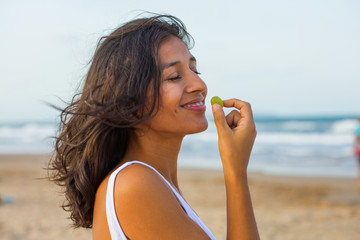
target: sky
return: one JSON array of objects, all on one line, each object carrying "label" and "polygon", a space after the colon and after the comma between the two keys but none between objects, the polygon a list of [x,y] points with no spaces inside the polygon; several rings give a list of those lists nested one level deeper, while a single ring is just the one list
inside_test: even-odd
[{"label": "sky", "polygon": [[165,1],[161,0],[143,1],[93,1],[89,0],[69,1],[22,1],[0,0],[0,27],[1,31],[0,44],[0,121],[54,120],[59,113],[46,105],[46,102],[62,105],[60,99],[67,101],[76,93],[80,83],[83,78],[99,38],[127,21],[131,20],[144,11],[172,14],[182,20],[195,40],[195,45],[191,52],[197,58],[199,71],[208,88],[208,108],[211,96],[217,95],[223,98],[238,98],[250,102],[255,115],[274,115],[287,116],[360,114],[360,2],[356,0],[321,0],[225,1]]}]

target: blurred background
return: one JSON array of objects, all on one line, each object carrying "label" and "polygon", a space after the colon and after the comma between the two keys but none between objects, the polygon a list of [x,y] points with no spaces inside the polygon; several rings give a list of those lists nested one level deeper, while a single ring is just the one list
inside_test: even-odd
[{"label": "blurred background", "polygon": [[197,59],[199,73],[208,86],[207,115],[209,122],[208,131],[185,137],[179,157],[179,180],[187,200],[218,239],[225,239],[226,227],[225,190],[217,144],[217,135],[211,112],[210,97],[217,95],[224,99],[237,98],[251,102],[258,133],[249,164],[249,181],[254,208],[261,237],[265,240],[317,239],[341,239],[360,240],[360,191],[356,184],[357,164],[353,154],[354,132],[357,126],[356,117],[360,116],[360,2],[355,0],[319,0],[189,1],[139,0],[135,1],[111,0],[107,1],[81,0],[76,1],[20,0],[0,0],[0,234],[0,239],[8,240],[23,239],[91,239],[91,230],[71,230],[69,214],[58,207],[64,202],[64,196],[54,184],[38,178],[46,176],[45,167],[53,146],[53,137],[56,133],[59,112],[45,104],[49,102],[62,108],[79,91],[99,38],[108,34],[123,23],[133,19],[145,11],[175,15],[183,21],[195,40],[195,46],[191,51]]},{"label": "blurred background", "polygon": [[[252,104],[258,131],[250,169],[280,174],[322,175],[356,177],[356,165],[352,154],[353,134],[356,124],[355,117],[360,115],[360,56],[360,3],[356,1],[309,1],[183,1],[179,2],[163,1],[13,1],[1,0],[0,5],[0,25],[2,29],[0,43],[0,110],[0,153],[47,153],[51,151],[52,140],[47,138],[55,134],[58,112],[44,103],[48,102],[63,107],[62,100],[67,101],[78,91],[99,38],[111,32],[114,28],[146,11],[171,14],[181,18],[196,41],[192,52],[198,60],[198,68],[208,87],[208,96],[218,95],[224,99],[233,97],[248,101]],[[216,144],[216,134],[209,103],[207,113],[210,124],[208,131],[185,139],[180,164],[193,166],[219,168],[220,164]]]}]

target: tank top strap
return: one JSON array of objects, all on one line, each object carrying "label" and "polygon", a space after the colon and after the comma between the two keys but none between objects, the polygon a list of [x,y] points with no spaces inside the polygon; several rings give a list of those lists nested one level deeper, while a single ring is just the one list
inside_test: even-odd
[{"label": "tank top strap", "polygon": [[192,209],[178,192],[156,169],[149,165],[143,162],[139,161],[132,161],[124,164],[115,170],[110,176],[108,183],[106,197],[106,214],[110,232],[112,240],[126,240],[127,238],[122,229],[116,214],[115,208],[114,197],[114,186],[116,177],[120,171],[129,166],[133,164],[140,164],[148,167],[158,174],[170,188],[176,197],[188,216],[202,228],[208,235],[212,240],[215,238],[211,232]]}]

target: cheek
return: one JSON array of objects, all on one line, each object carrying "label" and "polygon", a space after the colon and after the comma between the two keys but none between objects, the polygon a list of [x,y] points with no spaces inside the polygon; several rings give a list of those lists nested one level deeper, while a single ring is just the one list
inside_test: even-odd
[{"label": "cheek", "polygon": [[167,114],[175,113],[178,112],[180,105],[183,92],[181,88],[175,85],[172,85],[168,84],[161,88],[160,93],[160,107],[159,111],[163,112],[167,112]]}]

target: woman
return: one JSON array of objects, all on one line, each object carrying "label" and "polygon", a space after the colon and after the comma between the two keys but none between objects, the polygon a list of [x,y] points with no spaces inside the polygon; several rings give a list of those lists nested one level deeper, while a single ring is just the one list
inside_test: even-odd
[{"label": "woman", "polygon": [[[71,213],[71,217],[76,227],[93,228],[93,239],[216,239],[182,198],[177,179],[177,159],[181,144],[184,136],[206,130],[208,125],[205,115],[205,102],[207,87],[198,75],[195,58],[189,51],[192,39],[182,22],[173,16],[160,15],[135,20],[123,25],[108,36],[103,38],[94,55],[82,92],[61,114],[62,119],[51,166],[54,171],[53,180],[58,184],[64,186],[67,202],[63,207]],[[259,239],[247,182],[247,165],[256,133],[250,105],[237,99],[224,100],[224,106],[238,108],[225,117],[222,109],[217,103],[212,107],[219,138],[219,148],[225,177],[227,201],[227,239]]]},{"label": "woman", "polygon": [[360,117],[358,117],[357,120],[357,125],[354,133],[355,137],[354,146],[354,154],[356,158],[357,162],[357,168],[358,180],[357,178],[358,189],[360,192]]}]

